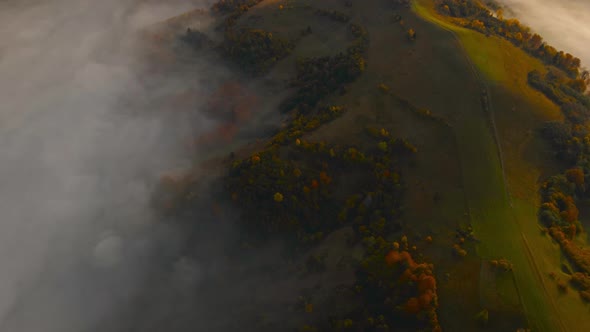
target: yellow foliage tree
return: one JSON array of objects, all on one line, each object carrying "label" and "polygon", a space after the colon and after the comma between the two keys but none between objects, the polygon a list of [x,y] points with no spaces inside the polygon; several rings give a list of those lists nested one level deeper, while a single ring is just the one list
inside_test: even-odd
[{"label": "yellow foliage tree", "polygon": [[481,21],[477,20],[474,20],[471,22],[471,26],[472,28],[481,32],[484,32],[486,29],[485,24]]}]

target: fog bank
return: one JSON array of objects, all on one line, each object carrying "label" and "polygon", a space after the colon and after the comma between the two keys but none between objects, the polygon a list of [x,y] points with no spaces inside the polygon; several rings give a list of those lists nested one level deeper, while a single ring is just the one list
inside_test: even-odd
[{"label": "fog bank", "polygon": [[550,44],[558,49],[568,52],[581,59],[583,67],[590,67],[590,25],[590,1],[584,0],[562,0],[558,1],[546,0],[499,0],[499,2],[504,4],[511,8],[517,18],[523,23],[531,27],[534,31],[538,33]]},{"label": "fog bank", "polygon": [[[0,1],[0,195],[0,330],[4,332],[76,332],[92,330],[132,302],[157,262],[177,256],[182,237],[178,229],[156,219],[150,208],[150,196],[160,172],[191,165],[190,154],[180,148],[183,142],[212,126],[211,121],[198,113],[198,105],[190,105],[189,112],[178,112],[157,100],[171,91],[208,89],[200,79],[206,76],[210,82],[224,73],[213,63],[203,60],[163,77],[151,78],[143,72],[136,33],[144,27],[196,7],[207,6],[206,1],[60,0]],[[181,275],[177,278],[180,286],[196,277],[197,264],[182,259],[175,265]]]}]

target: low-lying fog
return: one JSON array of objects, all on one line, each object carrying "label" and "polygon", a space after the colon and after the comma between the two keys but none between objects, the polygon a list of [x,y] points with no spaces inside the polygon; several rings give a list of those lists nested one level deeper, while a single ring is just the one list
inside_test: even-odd
[{"label": "low-lying fog", "polygon": [[[180,149],[183,140],[207,129],[212,123],[197,112],[178,113],[162,104],[154,109],[155,99],[169,92],[203,88],[205,78],[210,82],[223,75],[220,68],[203,60],[188,68],[162,76],[156,81],[141,70],[139,49],[135,38],[139,29],[190,9],[209,6],[208,1],[72,0],[0,0],[0,332],[77,332],[94,330],[132,301],[160,257],[174,257],[181,236],[175,228],[157,221],[148,206],[153,185],[161,172],[190,165],[190,154]],[[192,279],[198,272],[197,264],[186,260],[174,265],[180,275],[176,280]]]},{"label": "low-lying fog", "polygon": [[500,0],[498,1],[510,7],[521,22],[529,26],[536,32],[543,36],[546,41],[558,49],[568,52],[581,59],[583,67],[590,67],[590,1],[586,0]]}]

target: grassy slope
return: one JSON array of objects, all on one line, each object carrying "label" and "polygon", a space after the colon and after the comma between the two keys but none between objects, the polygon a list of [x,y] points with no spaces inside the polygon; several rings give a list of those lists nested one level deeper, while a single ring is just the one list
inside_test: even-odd
[{"label": "grassy slope", "polygon": [[[425,253],[435,260],[439,278],[440,320],[447,331],[475,331],[477,326],[472,318],[482,307],[494,306],[489,290],[499,292],[504,307],[515,302],[514,284],[507,280],[498,280],[497,286],[488,285],[489,278],[481,278],[481,295],[478,285],[480,266],[478,258],[471,254],[460,264],[451,254],[453,235],[444,232],[463,222],[465,191],[475,219],[477,235],[487,243],[495,243],[494,247],[479,247],[483,257],[509,257],[517,267],[517,280],[527,300],[534,305],[528,307],[531,319],[546,327],[552,324],[535,276],[530,268],[515,219],[528,221],[526,232],[531,235],[528,240],[540,241],[542,245],[534,244],[536,263],[559,260],[558,253],[545,238],[538,236],[534,202],[536,171],[530,172],[528,165],[509,155],[515,151],[504,145],[515,142],[526,151],[534,137],[509,136],[512,132],[525,133],[525,129],[518,127],[504,129],[503,125],[520,116],[518,123],[529,121],[529,107],[540,110],[537,118],[556,117],[557,109],[528,87],[519,72],[527,72],[510,64],[530,65],[529,59],[514,57],[512,45],[498,49],[498,39],[489,39],[468,30],[462,30],[461,40],[475,64],[490,81],[503,83],[491,88],[496,110],[513,102],[528,112],[498,112],[498,129],[507,167],[506,175],[511,193],[515,196],[516,188],[530,188],[517,195],[529,205],[516,203],[513,211],[508,205],[495,141],[480,103],[478,83],[463,57],[458,57],[460,45],[453,43],[452,35],[434,25],[416,19],[409,13],[402,13],[408,25],[417,29],[419,39],[413,44],[406,41],[403,29],[391,19],[393,15],[385,1],[366,1],[356,0],[351,11],[354,20],[367,26],[372,40],[367,73],[351,87],[351,93],[343,97],[335,97],[326,102],[346,105],[350,110],[345,116],[314,133],[310,138],[357,143],[363,124],[382,125],[417,144],[419,149],[417,164],[409,168],[404,175],[410,185],[405,220],[408,225],[423,233],[434,234],[434,244],[428,248],[423,242]],[[334,33],[342,35],[341,27],[307,15],[304,25],[280,24],[291,16],[294,24],[302,15],[300,8],[266,16],[271,7],[259,6],[242,20],[249,23],[248,17],[265,13],[263,21],[252,20],[257,24],[292,28],[284,33],[295,33],[312,22],[314,33],[294,52],[303,55],[332,52],[316,47],[324,44],[326,37]],[[458,142],[449,130],[412,116],[391,97],[381,95],[375,86],[382,82],[390,85],[395,93],[408,99],[415,105],[431,109],[434,114],[447,118],[452,125]],[[516,325],[501,321],[490,311],[490,329],[496,331],[513,331]],[[525,97],[519,104],[511,94],[503,98],[500,90],[510,79],[514,82],[507,91],[517,91]],[[320,7],[349,11],[338,1],[325,1]],[[440,204],[432,204],[432,192],[443,192]],[[343,40],[338,38],[331,51],[343,49]],[[505,70],[493,71],[501,60]],[[452,25],[440,21],[436,23],[455,29]],[[443,275],[448,272],[451,276],[447,282]],[[562,316],[569,321],[578,322],[569,316]],[[284,68],[277,68],[276,72],[283,72]],[[499,220],[506,227],[498,227]],[[291,62],[292,56],[283,63]]]},{"label": "grassy slope", "polygon": [[497,247],[482,250],[482,255],[491,252],[511,258],[516,265],[526,267],[515,270],[515,276],[527,313],[533,324],[537,325],[538,330],[554,331],[559,326],[562,330],[575,331],[584,331],[590,329],[587,310],[574,295],[560,295],[547,276],[547,272],[557,270],[562,259],[554,244],[539,232],[536,215],[537,205],[537,179],[545,172],[551,172],[552,167],[546,159],[546,148],[533,131],[543,121],[560,117],[558,108],[537,92],[527,87],[526,74],[533,69],[543,69],[543,65],[506,41],[495,37],[488,37],[473,31],[457,27],[446,22],[430,10],[432,3],[428,0],[419,0],[415,8],[420,15],[457,35],[467,53],[490,86],[493,100],[500,144],[505,162],[505,169],[509,191],[512,196],[512,208],[501,207],[510,214],[501,227],[494,227],[484,234],[486,238],[484,242],[495,243]]},{"label": "grassy slope", "polygon": [[[523,305],[532,325],[538,330],[553,331],[553,323],[548,319],[550,311],[539,291],[541,287],[536,283],[535,275],[530,268],[520,237],[520,232],[511,211],[507,195],[500,161],[492,130],[490,130],[487,117],[479,102],[468,109],[459,109],[461,113],[453,124],[458,141],[463,171],[465,190],[467,194],[470,216],[477,235],[482,242],[478,247],[478,255],[484,259],[490,259],[504,257],[512,261],[517,267],[515,273],[516,283],[523,298]],[[491,285],[482,278],[481,292],[482,302],[487,304],[490,300],[485,297],[486,289],[490,287],[496,288],[505,302],[513,302],[514,294],[514,286],[507,283]],[[467,93],[479,99],[480,89],[470,90],[457,90],[466,94],[460,98],[467,98]],[[476,77],[465,80],[471,81],[474,86],[479,87]],[[418,12],[424,14],[423,10]],[[459,80],[461,76],[454,79]]]},{"label": "grassy slope", "polygon": [[[465,201],[461,169],[467,163],[460,161],[459,154],[473,154],[485,160],[497,156],[491,135],[487,136],[489,141],[472,140],[483,132],[489,133],[485,119],[482,115],[477,84],[464,59],[456,56],[459,45],[453,43],[452,36],[435,26],[417,19],[409,12],[403,15],[407,26],[415,27],[420,35],[416,43],[408,43],[405,36],[405,29],[392,20],[393,13],[383,2],[374,1],[367,3],[353,4],[355,20],[365,22],[372,40],[367,71],[360,80],[351,86],[351,94],[337,100],[349,106],[350,111],[342,118],[328,125],[312,135],[314,139],[342,140],[357,143],[363,123],[384,126],[397,135],[408,138],[418,146],[417,162],[404,173],[408,188],[405,217],[406,231],[412,229],[418,234],[434,234],[435,242],[432,246],[423,247],[429,257],[435,262],[440,280],[439,290],[441,307],[439,311],[441,322],[447,331],[473,331],[478,328],[473,318],[480,309],[479,280],[480,263],[475,255],[469,255],[465,261],[458,261],[452,254],[451,247],[454,240],[452,230],[457,226],[464,223]],[[389,85],[396,94],[408,99],[416,106],[427,108],[436,114],[461,127],[460,143],[473,143],[466,147],[458,146],[452,129],[410,115],[408,110],[401,107],[388,97],[384,97],[375,87],[382,82]],[[470,188],[469,194],[478,191],[480,199],[503,202],[503,188]],[[488,178],[490,184],[501,183],[501,178],[491,179],[488,174],[501,174],[487,166],[495,164],[486,162],[483,167],[476,167],[472,170],[480,173],[472,175]],[[491,328],[498,331],[514,330],[521,325],[509,319],[491,321]],[[443,194],[441,202],[433,204],[432,195],[435,191]],[[458,91],[465,93],[459,98],[451,98]],[[495,219],[503,216],[497,215],[489,217]],[[507,294],[511,300],[515,294]],[[450,278],[443,277],[448,273]]]}]

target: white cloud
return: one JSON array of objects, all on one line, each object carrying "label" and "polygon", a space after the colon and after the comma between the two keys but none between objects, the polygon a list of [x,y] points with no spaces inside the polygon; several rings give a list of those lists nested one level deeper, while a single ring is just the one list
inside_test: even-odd
[{"label": "white cloud", "polygon": [[499,1],[509,6],[514,12],[519,20],[523,23],[530,26],[533,30],[537,32],[550,44],[559,49],[572,54],[580,58],[583,66],[590,67],[590,28],[590,1],[582,0],[562,0],[558,1],[550,0],[501,0]]}]

